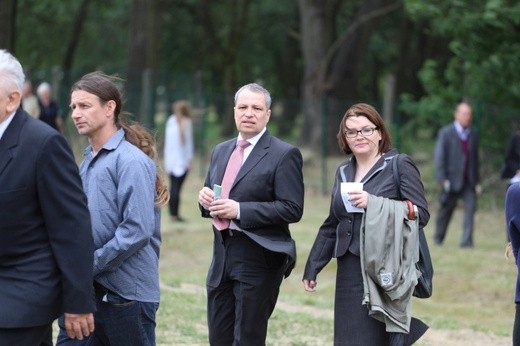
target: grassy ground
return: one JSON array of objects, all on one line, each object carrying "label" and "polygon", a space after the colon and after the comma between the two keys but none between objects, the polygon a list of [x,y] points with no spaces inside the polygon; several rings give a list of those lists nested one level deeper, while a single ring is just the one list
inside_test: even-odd
[{"label": "grassy ground", "polygon": [[[449,229],[445,245],[441,247],[430,245],[435,268],[434,285],[434,296],[427,300],[413,299],[413,314],[428,323],[431,328],[418,345],[509,345],[514,313],[513,299],[516,276],[516,268],[513,261],[504,259],[504,247],[506,240],[503,211],[500,197],[486,192],[481,199],[476,217],[475,250],[463,250],[458,247],[462,216],[459,209],[455,214]],[[199,167],[194,167],[186,182],[183,192],[181,214],[187,219],[186,223],[173,224],[168,220],[167,209],[163,210],[163,241],[160,265],[162,290],[161,304],[158,314],[157,340],[159,345],[207,345],[205,277],[210,262],[213,237],[209,220],[200,218],[196,198],[202,183]],[[306,171],[307,187],[304,215],[302,221],[290,227],[298,248],[298,263],[292,274],[282,285],[277,307],[270,320],[267,345],[332,345],[332,316],[335,270],[335,261],[331,262],[319,276],[317,293],[307,293],[302,289],[301,279],[304,265],[317,230],[328,211],[329,197],[320,195],[314,174]],[[433,231],[436,209],[435,199],[426,173],[425,179],[431,206],[432,219],[426,230],[429,240]],[[420,171],[428,173],[431,167],[426,167]],[[336,163],[332,163],[331,177]]]}]

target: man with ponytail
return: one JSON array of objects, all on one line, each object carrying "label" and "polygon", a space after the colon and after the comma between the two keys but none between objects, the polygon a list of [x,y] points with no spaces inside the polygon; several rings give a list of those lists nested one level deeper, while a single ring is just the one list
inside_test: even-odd
[{"label": "man with ponytail", "polygon": [[[159,305],[159,287],[158,266],[160,243],[160,207],[168,203],[168,192],[154,161],[156,153],[153,137],[139,124],[130,125],[122,119],[122,96],[117,86],[117,79],[99,72],[93,72],[84,76],[71,87],[71,102],[72,118],[79,134],[86,136],[89,142],[80,167],[80,172],[91,215],[95,249],[93,262],[95,297],[97,310],[95,317],[96,330],[84,343],[100,345],[155,345],[156,312]],[[58,345],[71,342],[60,326]]]}]

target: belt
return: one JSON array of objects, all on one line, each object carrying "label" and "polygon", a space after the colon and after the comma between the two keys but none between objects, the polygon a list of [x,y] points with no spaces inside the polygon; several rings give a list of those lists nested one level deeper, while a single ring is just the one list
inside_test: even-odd
[{"label": "belt", "polygon": [[93,284],[94,286],[95,292],[100,293],[106,293],[107,291],[107,289],[96,281],[95,280]]},{"label": "belt", "polygon": [[224,239],[230,237],[235,237],[240,236],[244,234],[242,231],[230,229],[228,228],[229,229],[222,230],[221,233]]}]

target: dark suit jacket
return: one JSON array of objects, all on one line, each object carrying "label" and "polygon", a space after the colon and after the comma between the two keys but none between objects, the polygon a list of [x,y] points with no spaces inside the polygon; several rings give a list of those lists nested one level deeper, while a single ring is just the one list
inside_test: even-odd
[{"label": "dark suit jacket", "polygon": [[[346,209],[341,194],[341,183],[354,181],[356,169],[356,157],[351,157],[341,164],[337,169],[335,176],[335,181],[332,189],[329,215],[320,227],[307,261],[303,278],[315,280],[318,274],[330,261],[334,257],[341,257],[348,251],[360,257],[360,231],[363,215],[362,213],[349,213]],[[407,155],[403,154],[399,155],[399,171],[401,186],[396,186],[392,168],[392,161],[398,153],[396,149],[392,149],[383,156],[374,165],[362,180],[364,190],[375,196],[393,199],[407,199],[413,202],[418,208],[420,226],[424,227],[428,223],[430,216],[420,173],[412,159]]]},{"label": "dark suit jacket", "polygon": [[504,179],[509,179],[513,177],[520,168],[520,132],[516,132],[510,139],[507,146],[505,158],[503,166],[501,170],[501,177]]},{"label": "dark suit jacket", "polygon": [[515,303],[520,305],[520,257],[519,259],[520,244],[520,183],[514,183],[508,188],[505,201],[505,216],[508,233],[517,267],[517,277],[515,295]]},{"label": "dark suit jacket", "polygon": [[[462,190],[464,183],[463,177],[464,169],[464,154],[461,140],[458,135],[454,123],[442,127],[439,131],[434,154],[436,167],[436,179],[440,182],[446,180],[450,180],[450,190],[457,192]],[[469,135],[468,141],[469,149],[468,178],[467,182],[471,188],[479,183],[479,167],[478,144],[478,136],[473,128]]]},{"label": "dark suit jacket", "polygon": [[[230,191],[229,198],[240,203],[240,220],[235,220],[236,224],[250,237],[263,247],[275,252],[286,253],[288,257],[285,273],[287,277],[295,264],[296,256],[296,250],[294,241],[291,237],[288,225],[301,219],[303,212],[304,189],[302,169],[302,157],[300,151],[295,147],[272,136],[266,131],[257,143],[241,168]],[[208,172],[205,182],[205,186],[212,188],[213,184],[221,184],[228,160],[236,144],[236,138],[219,144],[215,148],[212,153]],[[224,262],[224,249],[221,233],[215,229],[214,255],[208,276],[207,285],[217,287],[222,276]],[[202,216],[209,217],[209,211],[201,207]]]},{"label": "dark suit jacket", "polygon": [[70,149],[64,137],[46,124],[29,116],[20,107],[0,140],[0,328],[32,327],[51,323],[61,312],[85,313],[94,311],[92,279],[93,257],[94,249],[89,214],[77,167]]}]

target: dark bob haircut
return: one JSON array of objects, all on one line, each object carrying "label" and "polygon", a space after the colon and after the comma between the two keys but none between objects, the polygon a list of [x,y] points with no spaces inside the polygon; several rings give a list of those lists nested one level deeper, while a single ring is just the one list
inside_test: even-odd
[{"label": "dark bob haircut", "polygon": [[380,132],[381,138],[378,149],[380,154],[383,154],[387,152],[391,149],[391,136],[382,118],[375,108],[370,105],[363,103],[359,103],[350,107],[342,118],[337,136],[338,144],[341,151],[348,155],[353,153],[348,145],[347,140],[343,133],[346,131],[346,120],[351,117],[355,117],[364,116],[375,125],[376,129]]}]

